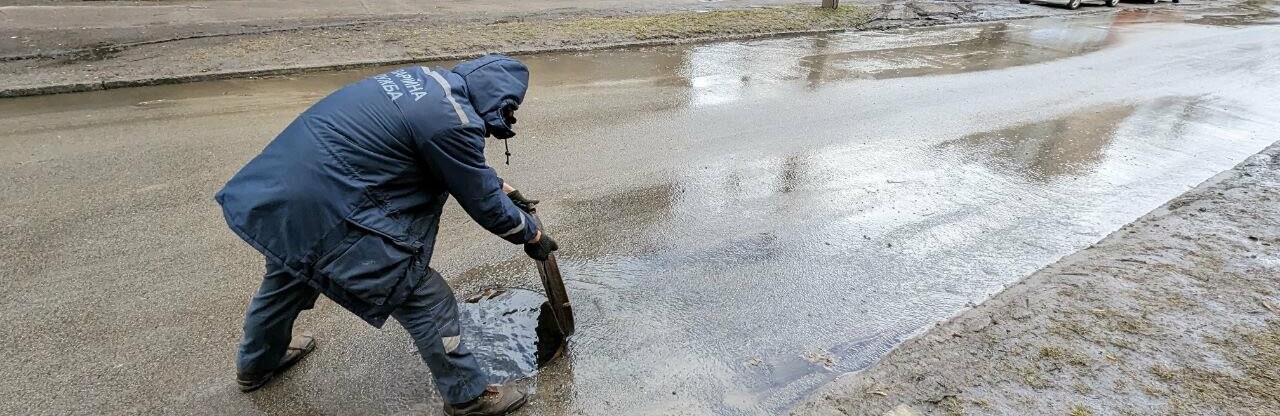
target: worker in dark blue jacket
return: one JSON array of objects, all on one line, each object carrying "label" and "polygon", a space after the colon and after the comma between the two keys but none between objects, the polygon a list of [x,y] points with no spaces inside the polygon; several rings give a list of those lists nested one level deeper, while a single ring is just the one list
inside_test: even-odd
[{"label": "worker in dark blue jacket", "polygon": [[461,63],[451,70],[409,67],[370,77],[340,89],[307,109],[229,181],[216,197],[230,228],[266,257],[266,275],[247,312],[238,358],[238,382],[244,392],[257,389],[314,349],[314,340],[308,335],[292,336],[292,325],[300,311],[311,308],[320,293],[379,328],[392,316],[408,331],[431,370],[449,415],[503,415],[524,404],[527,394],[509,386],[489,386],[474,357],[461,342],[456,299],[444,279],[429,266],[443,205],[450,194],[479,225],[512,243],[524,244],[527,255],[542,260],[559,247],[537,228],[526,210],[531,202],[501,180],[486,163],[483,151],[487,135],[506,140],[513,136],[514,113],[527,91],[528,68],[513,58],[492,55]]}]

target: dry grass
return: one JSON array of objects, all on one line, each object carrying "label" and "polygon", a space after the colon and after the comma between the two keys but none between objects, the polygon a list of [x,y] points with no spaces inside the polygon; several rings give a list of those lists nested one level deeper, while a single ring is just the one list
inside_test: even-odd
[{"label": "dry grass", "polygon": [[779,7],[701,12],[686,12],[651,15],[547,20],[522,20],[483,24],[477,23],[445,27],[407,27],[386,31],[384,41],[404,46],[423,45],[422,55],[433,55],[468,50],[492,50],[557,47],[592,44],[605,44],[775,33],[813,30],[854,28],[868,21],[871,14],[867,8],[847,7],[831,10],[808,6]]},{"label": "dry grass", "polygon": [[275,63],[294,63],[337,53],[350,59],[374,61],[464,55],[486,52],[504,52],[570,48],[587,48],[613,45],[746,36],[805,31],[851,29],[869,21],[871,9],[853,6],[832,10],[811,6],[786,6],[700,12],[680,12],[663,14],[518,20],[427,25],[403,22],[387,23],[361,29],[337,28],[306,30],[299,33],[283,33],[241,37],[195,49],[189,54],[200,64],[210,68],[224,67],[227,61],[251,60],[271,54]]},{"label": "dry grass", "polygon": [[1244,414],[1266,414],[1266,408],[1240,408],[1241,398],[1250,398],[1253,403],[1270,402],[1274,405],[1271,409],[1280,409],[1280,320],[1269,320],[1264,331],[1236,331],[1235,335],[1209,345],[1229,361],[1240,373],[1216,371],[1196,366],[1184,366],[1175,368],[1167,366],[1153,366],[1150,371],[1168,386],[1173,395],[1187,398],[1181,403],[1181,410],[1194,413],[1226,408],[1234,408]]},{"label": "dry grass", "polygon": [[1081,405],[1074,405],[1068,415],[1071,416],[1091,416],[1093,415],[1092,411],[1085,407]]}]

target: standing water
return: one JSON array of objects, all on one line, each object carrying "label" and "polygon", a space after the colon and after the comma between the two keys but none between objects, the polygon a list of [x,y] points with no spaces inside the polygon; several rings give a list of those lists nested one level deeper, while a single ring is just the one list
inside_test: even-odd
[{"label": "standing water", "polygon": [[[534,76],[508,166],[494,162],[501,176],[548,208],[543,219],[562,248],[557,257],[576,311],[577,331],[555,355],[538,330],[541,283],[524,253],[473,224],[454,203],[448,207],[432,263],[462,295],[496,286],[513,288],[464,305],[467,342],[498,380],[518,379],[537,393],[524,414],[777,414],[843,372],[865,368],[903,340],[1038,269],[1089,244],[1275,141],[1280,130],[1280,26],[1256,24],[1267,17],[1231,18],[1154,13],[1142,6],[1114,13],[913,30],[856,33],[526,57]],[[367,70],[259,80],[237,80],[0,100],[0,247],[7,351],[2,362],[22,383],[0,384],[11,406],[54,413],[355,414],[436,414],[440,407],[429,372],[396,324],[377,331],[326,300],[302,315],[297,328],[316,331],[318,350],[263,391],[241,395],[231,379],[244,308],[261,272],[261,257],[227,230],[210,196],[305,107],[344,84],[376,72]],[[489,160],[502,161],[502,144],[489,143]]]}]

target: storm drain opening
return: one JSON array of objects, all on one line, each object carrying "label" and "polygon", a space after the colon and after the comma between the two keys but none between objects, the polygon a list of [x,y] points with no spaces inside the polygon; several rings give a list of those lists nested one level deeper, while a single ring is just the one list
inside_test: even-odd
[{"label": "storm drain opening", "polygon": [[531,377],[541,368],[564,353],[565,341],[557,328],[545,296],[539,292],[518,288],[493,288],[459,302],[459,310],[462,321],[462,344],[471,350],[480,364],[490,376],[489,384],[505,383]]}]

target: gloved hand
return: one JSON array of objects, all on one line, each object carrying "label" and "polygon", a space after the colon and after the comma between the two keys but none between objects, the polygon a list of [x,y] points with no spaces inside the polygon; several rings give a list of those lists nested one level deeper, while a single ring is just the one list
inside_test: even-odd
[{"label": "gloved hand", "polygon": [[527,212],[531,212],[533,208],[540,200],[526,199],[518,190],[514,190],[506,194],[516,206]]},{"label": "gloved hand", "polygon": [[546,234],[542,232],[540,239],[536,242],[524,244],[524,250],[528,256],[536,260],[543,261],[547,260],[550,254],[558,249],[558,244]]}]

